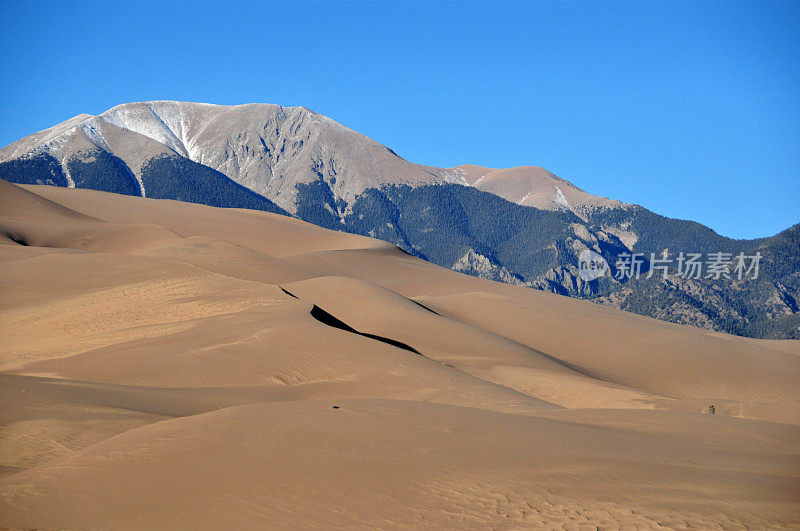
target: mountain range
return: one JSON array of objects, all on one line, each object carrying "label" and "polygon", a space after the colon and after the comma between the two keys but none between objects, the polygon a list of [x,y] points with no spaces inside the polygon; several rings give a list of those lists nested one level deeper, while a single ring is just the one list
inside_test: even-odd
[{"label": "mountain range", "polygon": [[[97,116],[83,114],[24,138],[0,150],[0,178],[19,184],[44,184],[206,204],[212,206],[255,209],[293,216],[320,226],[385,240],[420,258],[463,273],[580,298],[664,320],[751,337],[800,339],[800,223],[770,238],[743,241],[726,238],[698,223],[667,218],[639,206],[593,195],[535,165],[498,170],[474,165],[440,168],[411,163],[382,144],[306,108],[259,104],[230,106],[168,101],[123,103]],[[677,257],[682,253],[720,254],[725,273],[692,278],[679,274]],[[609,265],[607,273],[595,279],[581,278],[579,259],[587,251],[593,251]],[[627,278],[618,265],[635,252],[641,256],[643,273],[655,271],[657,258],[669,258],[660,274]],[[738,254],[761,257],[757,278],[733,275],[734,259]]]}]

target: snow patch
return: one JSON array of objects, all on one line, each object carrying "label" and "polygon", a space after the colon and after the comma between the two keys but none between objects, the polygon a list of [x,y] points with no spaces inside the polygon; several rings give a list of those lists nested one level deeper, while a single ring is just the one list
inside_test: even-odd
[{"label": "snow patch", "polygon": [[572,209],[563,193],[559,187],[555,185],[553,185],[556,191],[556,194],[550,198],[552,202],[568,210],[572,210]]},{"label": "snow patch", "polygon": [[111,150],[101,133],[96,128],[91,120],[87,120],[79,126],[88,139],[97,146],[106,151],[111,153]]},{"label": "snow patch", "polygon": [[31,153],[37,154],[38,153],[46,153],[55,156],[56,158],[60,158],[59,154],[68,142],[74,135],[79,126],[75,126],[53,137],[34,149]]},{"label": "snow patch", "polygon": [[148,137],[167,146],[177,153],[191,158],[182,139],[178,137],[165,121],[174,122],[174,116],[168,116],[172,113],[164,113],[164,118],[157,113],[152,105],[124,105],[113,108],[98,117],[107,122],[122,128],[130,130]]},{"label": "snow patch", "polygon": [[477,186],[490,174],[489,173],[482,175],[480,178],[475,181],[474,186]]},{"label": "snow patch", "polygon": [[455,168],[457,169],[448,169],[443,171],[441,175],[446,183],[463,185],[469,187],[471,186],[467,181],[465,177],[465,172],[461,169]]}]

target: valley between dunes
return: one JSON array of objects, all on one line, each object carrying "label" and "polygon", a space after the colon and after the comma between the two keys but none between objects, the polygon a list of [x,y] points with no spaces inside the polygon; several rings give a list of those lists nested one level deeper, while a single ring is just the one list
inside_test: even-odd
[{"label": "valley between dunes", "polygon": [[[281,215],[46,186],[21,186],[0,183],[0,528],[113,528],[360,527],[379,528],[788,527],[800,525],[800,342],[745,339],[650,319],[570,298],[461,275],[417,259],[384,242],[327,230]],[[717,415],[703,413],[713,403]]]}]

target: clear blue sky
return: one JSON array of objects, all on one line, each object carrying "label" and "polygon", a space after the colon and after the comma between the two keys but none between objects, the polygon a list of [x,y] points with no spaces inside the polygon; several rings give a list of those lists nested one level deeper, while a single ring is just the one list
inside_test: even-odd
[{"label": "clear blue sky", "polygon": [[307,106],[387,145],[411,161],[446,167],[468,162],[493,167],[541,165],[590,192],[640,204],[664,215],[697,220],[730,237],[768,236],[800,221],[800,3],[761,2],[747,3],[387,3],[134,3],[0,3],[0,140],[2,145],[80,113],[97,114],[119,103],[159,98],[229,104],[260,102]]}]

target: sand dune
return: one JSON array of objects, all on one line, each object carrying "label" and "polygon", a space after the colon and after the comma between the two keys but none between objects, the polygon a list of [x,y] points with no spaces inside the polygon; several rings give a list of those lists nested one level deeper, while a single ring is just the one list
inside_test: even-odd
[{"label": "sand dune", "polygon": [[[284,216],[51,187],[16,187],[0,180],[0,411],[0,527],[201,527],[581,527],[791,526],[800,523],[800,361],[796,342],[753,341],[670,324],[563,297],[459,275],[411,257],[384,242],[322,229]],[[703,414],[714,403],[717,415]]]},{"label": "sand dune", "polygon": [[[768,443],[758,441],[773,458],[752,461],[741,448],[757,442],[739,432],[741,420],[720,418],[703,424],[687,414],[662,414],[656,423],[677,433],[616,428],[628,422],[636,426],[654,419],[639,415],[632,419],[611,414],[612,428],[592,426],[592,414],[567,421],[507,415],[480,410],[418,402],[345,400],[334,410],[328,401],[311,401],[249,404],[140,427],[61,458],[9,477],[2,486],[18,520],[43,525],[144,527],[247,526],[257,522],[301,522],[311,526],[506,526],[572,524],[664,526],[755,525],[790,522],[792,510],[787,501],[798,486],[791,473],[797,466],[790,451],[799,429],[790,432],[772,425],[758,425]],[[80,505],[68,495],[80,492]],[[738,504],[729,501],[740,497],[749,501]],[[647,489],[636,487],[646,481]]]}]

